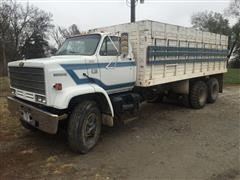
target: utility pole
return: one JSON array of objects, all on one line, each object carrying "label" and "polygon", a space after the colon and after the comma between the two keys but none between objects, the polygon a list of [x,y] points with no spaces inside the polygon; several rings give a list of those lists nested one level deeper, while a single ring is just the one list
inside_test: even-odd
[{"label": "utility pole", "polygon": [[131,15],[131,22],[135,22],[135,17],[136,11],[135,13],[136,5],[136,0],[131,0],[131,6],[130,10],[131,12],[130,11]]},{"label": "utility pole", "polygon": [[[130,6],[130,11],[131,17],[130,18],[130,22],[135,22],[136,18],[136,6],[139,0],[126,0],[128,6]],[[140,0],[140,4],[143,4],[144,2],[144,0]]]}]

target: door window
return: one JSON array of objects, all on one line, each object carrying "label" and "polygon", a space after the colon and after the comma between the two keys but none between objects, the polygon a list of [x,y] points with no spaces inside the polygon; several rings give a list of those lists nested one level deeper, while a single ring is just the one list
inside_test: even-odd
[{"label": "door window", "polygon": [[103,56],[116,56],[119,54],[118,50],[119,52],[120,42],[120,38],[116,36],[110,36],[110,39],[107,35],[104,40],[100,50],[100,55]]}]

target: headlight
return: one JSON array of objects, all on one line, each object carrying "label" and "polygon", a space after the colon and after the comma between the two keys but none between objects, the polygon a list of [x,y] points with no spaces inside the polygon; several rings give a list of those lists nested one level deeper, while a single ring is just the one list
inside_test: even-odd
[{"label": "headlight", "polygon": [[35,95],[35,99],[37,102],[44,103],[45,105],[46,101],[46,97],[38,95]]},{"label": "headlight", "polygon": [[11,88],[10,87],[11,94],[15,95],[16,92],[15,89]]}]

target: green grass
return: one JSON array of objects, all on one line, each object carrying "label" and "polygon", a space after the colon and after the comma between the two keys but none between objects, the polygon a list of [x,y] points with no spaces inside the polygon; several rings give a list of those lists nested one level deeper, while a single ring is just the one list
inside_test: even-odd
[{"label": "green grass", "polygon": [[228,71],[225,75],[224,73],[224,83],[227,84],[240,84],[240,69],[228,69]]}]

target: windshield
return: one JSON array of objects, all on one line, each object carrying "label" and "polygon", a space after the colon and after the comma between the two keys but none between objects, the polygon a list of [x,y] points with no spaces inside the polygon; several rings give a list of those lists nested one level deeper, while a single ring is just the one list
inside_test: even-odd
[{"label": "windshield", "polygon": [[85,35],[77,37],[70,38],[65,41],[61,47],[56,53],[55,55],[92,55],[94,54],[96,50],[101,37],[99,34],[94,34],[92,35]]}]

